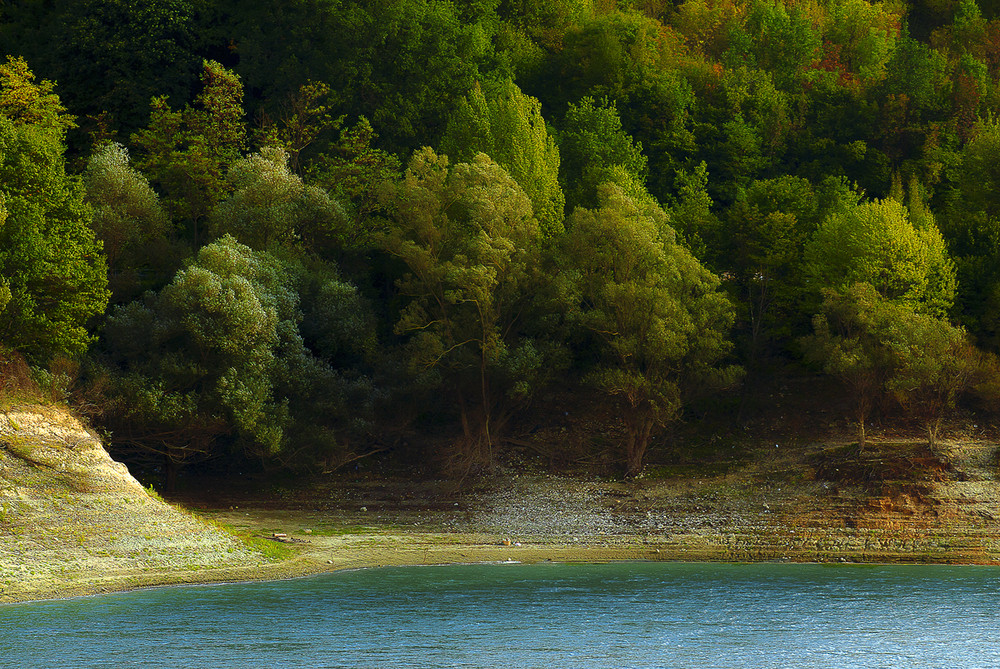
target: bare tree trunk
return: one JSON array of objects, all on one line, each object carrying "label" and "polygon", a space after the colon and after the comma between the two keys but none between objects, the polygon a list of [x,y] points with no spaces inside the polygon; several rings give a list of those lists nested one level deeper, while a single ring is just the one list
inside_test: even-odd
[{"label": "bare tree trunk", "polygon": [[173,494],[176,490],[178,464],[173,456],[173,449],[170,445],[164,444],[165,448],[164,457],[164,492],[167,494]]},{"label": "bare tree trunk", "polygon": [[631,477],[637,475],[641,468],[642,457],[638,442],[638,435],[636,429],[631,425],[627,428],[626,451],[626,468],[625,477]]},{"label": "bare tree trunk", "polygon": [[476,470],[487,469],[493,467],[493,451],[489,427],[488,418],[481,409],[471,408],[460,390],[458,394],[458,402],[463,433],[461,437],[452,444],[452,452],[448,455],[446,467],[452,474],[457,474],[464,477]]},{"label": "bare tree trunk", "polygon": [[858,414],[859,440],[859,452],[864,453],[866,446],[866,420],[871,410],[872,400],[864,391],[859,393],[857,410]]},{"label": "bare tree trunk", "polygon": [[626,456],[626,477],[633,477],[639,475],[644,467],[644,459],[650,440],[653,425],[653,421],[647,418],[634,418],[627,427]]},{"label": "bare tree trunk", "polygon": [[939,416],[936,418],[928,422],[926,426],[928,437],[928,444],[929,448],[934,449],[938,442],[939,430],[940,432],[941,417]]},{"label": "bare tree trunk", "polygon": [[491,406],[492,402],[490,396],[487,369],[487,360],[486,356],[483,352],[480,357],[480,376],[482,408],[483,430],[487,452],[486,456],[490,466],[492,466],[492,455],[493,447],[491,429]]}]

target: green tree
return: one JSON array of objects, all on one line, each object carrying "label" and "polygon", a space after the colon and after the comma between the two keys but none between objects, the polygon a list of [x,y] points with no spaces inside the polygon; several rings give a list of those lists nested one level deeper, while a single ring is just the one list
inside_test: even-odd
[{"label": "green tree", "polygon": [[300,154],[314,144],[327,131],[339,126],[344,118],[334,119],[332,115],[329,101],[331,90],[327,83],[307,81],[297,91],[289,94],[279,102],[277,110],[271,113],[264,111],[261,120],[261,127],[256,133],[259,144],[263,146],[276,146],[285,150],[291,170],[297,173],[301,171]]},{"label": "green tree", "polygon": [[[343,243],[347,248],[366,250],[373,246],[375,233],[384,226],[385,212],[380,199],[380,194],[386,184],[399,178],[402,172],[401,162],[397,156],[375,146],[378,136],[367,119],[363,116],[352,126],[342,128],[338,139],[332,143],[307,166],[306,173],[310,182],[323,188],[344,208],[349,221]],[[336,125],[340,126],[341,118]]]},{"label": "green tree", "polygon": [[811,64],[821,45],[821,36],[808,15],[797,7],[787,7],[785,3],[766,0],[755,0],[747,13],[745,28],[751,39],[751,48],[758,66],[773,73],[784,82],[788,82],[802,68]]},{"label": "green tree", "polygon": [[960,393],[972,385],[981,366],[981,357],[969,343],[964,331],[932,315],[915,311],[911,305],[895,303],[886,299],[868,283],[858,283],[839,291],[827,290],[821,313],[814,317],[815,334],[801,339],[807,359],[822,366],[825,372],[841,380],[847,387],[854,402],[861,450],[866,446],[866,421],[871,411],[881,398],[891,395],[925,427],[930,445],[936,444],[943,418],[955,405]]},{"label": "green tree", "polygon": [[887,75],[880,92],[883,97],[894,96],[906,96],[909,103],[918,110],[933,110],[934,106],[941,104],[941,90],[946,84],[944,79],[947,60],[944,55],[904,33],[897,44],[887,67]]},{"label": "green tree", "polygon": [[498,14],[505,20],[526,33],[533,41],[546,48],[556,50],[561,44],[563,36],[572,23],[586,16],[592,8],[589,2],[578,0],[502,0],[498,7]]},{"label": "green tree", "polygon": [[590,97],[585,97],[577,104],[570,104],[558,135],[561,160],[560,169],[560,182],[566,195],[566,208],[570,213],[576,206],[593,207],[597,204],[597,185],[611,181],[635,198],[644,195],[648,161],[642,152],[642,146],[623,130],[615,104],[605,99],[599,103]]},{"label": "green tree", "polygon": [[22,60],[12,59],[0,68],[0,300],[6,304],[0,313],[0,342],[42,362],[56,354],[76,355],[84,352],[92,338],[87,329],[88,321],[104,311],[108,298],[106,260],[90,226],[91,210],[84,202],[80,181],[66,174],[64,135],[71,122],[49,82],[34,83],[34,77]]},{"label": "green tree", "polygon": [[600,188],[600,208],[593,210],[578,208],[568,221],[565,255],[568,264],[578,276],[581,307],[578,322],[595,337],[597,362],[587,377],[590,383],[618,403],[626,429],[625,458],[627,475],[636,475],[642,470],[646,451],[656,431],[677,418],[686,398],[697,392],[732,383],[739,370],[719,364],[732,348],[727,335],[733,321],[733,306],[719,289],[719,279],[700,265],[685,248],[677,244],[664,212],[654,204],[636,203],[612,183]]},{"label": "green tree", "polygon": [[941,234],[930,219],[920,228],[912,224],[906,207],[896,200],[887,199],[859,204],[844,211],[832,214],[819,228],[805,249],[806,270],[817,289],[826,287],[841,289],[857,283],[869,283],[885,299],[911,306],[920,311],[939,316],[943,315],[952,307],[956,286],[955,271]]},{"label": "green tree", "polygon": [[891,375],[894,361],[887,347],[882,326],[887,320],[885,314],[896,314],[903,308],[886,301],[869,283],[858,283],[847,287],[841,292],[826,289],[821,312],[814,316],[814,334],[801,339],[806,359],[821,366],[824,372],[840,380],[848,388],[852,399],[858,428],[859,448],[863,451],[866,446],[866,422],[874,406],[884,394],[887,381]]},{"label": "green tree", "polygon": [[[257,255],[230,237],[204,247],[190,265],[178,272],[173,281],[159,293],[120,308],[110,317],[105,333],[109,349],[133,375],[142,375],[134,389],[143,394],[130,413],[149,413],[141,418],[148,422],[157,419],[162,425],[204,423],[216,425],[214,438],[233,429],[248,444],[273,453],[280,449],[283,423],[287,413],[273,393],[272,375],[280,339],[279,324],[295,319],[295,297],[287,285],[287,276],[279,264],[269,256]],[[171,444],[170,457],[176,460],[188,455],[189,444]]]},{"label": "green tree", "polygon": [[701,162],[693,170],[681,170],[676,174],[677,194],[670,208],[671,223],[683,244],[687,246],[695,256],[710,262],[714,260],[715,251],[719,248],[719,220],[712,210],[714,202],[708,192],[709,177],[706,162]]},{"label": "green tree", "polygon": [[[193,260],[164,289],[115,310],[103,331],[104,352],[113,380],[112,400],[103,419],[113,429],[117,445],[164,457],[170,484],[179,464],[220,457],[235,459],[255,457],[304,466],[308,456],[330,457],[336,450],[354,401],[355,418],[362,419],[373,392],[355,394],[328,362],[309,351],[300,331],[302,272],[294,263],[284,262],[265,252],[257,252],[227,236],[202,248]],[[342,285],[327,301],[337,302],[338,295],[350,301],[354,291]]]},{"label": "green tree", "polygon": [[975,136],[963,147],[945,173],[947,180],[939,189],[935,202],[942,228],[957,266],[958,288],[957,306],[963,322],[981,345],[988,345],[994,350],[1000,348],[1000,225],[1000,165],[996,159],[1000,152],[1000,123],[985,122],[977,126]]},{"label": "green tree", "polygon": [[715,181],[712,185],[711,193],[715,199],[728,204],[733,201],[739,188],[746,188],[753,179],[762,177],[783,153],[793,124],[790,96],[775,85],[774,76],[766,71],[740,64],[724,70],[721,77],[723,99],[720,105],[706,105],[701,120],[695,130],[701,153],[707,161]]},{"label": "green tree", "polygon": [[35,76],[23,58],[10,56],[0,67],[0,112],[16,125],[21,126],[29,125],[38,127],[55,133],[61,140],[65,140],[66,131],[76,127],[76,121],[67,111],[59,97],[54,91],[55,83],[49,80],[35,81]]},{"label": "green tree", "polygon": [[[110,143],[96,151],[91,157],[83,176],[87,202],[93,209],[92,227],[102,243],[108,262],[109,282],[115,302],[121,303],[135,298],[141,289],[154,287],[165,273],[171,274],[176,270],[177,254],[171,239],[171,222],[147,180],[131,167],[127,149],[119,144]],[[144,280],[142,275],[148,273],[155,275]]]},{"label": "green tree", "polygon": [[884,3],[870,3],[864,0],[836,0],[830,4],[827,39],[840,48],[840,53],[849,71],[856,74],[864,84],[877,84],[886,76],[888,63],[896,43],[899,31],[901,6],[895,6]]},{"label": "green tree", "polygon": [[809,303],[806,277],[804,269],[804,248],[822,221],[833,214],[848,210],[857,204],[859,196],[840,179],[829,177],[815,187],[802,177],[784,176],[779,178],[755,181],[746,189],[740,191],[736,201],[724,214],[720,236],[720,258],[715,262],[718,269],[729,277],[726,285],[738,309],[738,330],[745,345],[744,358],[753,371],[761,357],[774,352],[773,345],[790,344],[790,338],[808,330],[813,312],[804,310]]},{"label": "green tree", "polygon": [[741,329],[746,337],[747,347],[745,358],[752,368],[768,344],[789,334],[795,326],[798,299],[803,289],[802,257],[805,244],[817,226],[820,215],[819,198],[809,182],[797,177],[785,176],[776,179],[757,181],[740,193],[735,203],[726,213],[723,258],[718,264],[732,277],[728,285],[737,305]]},{"label": "green tree", "polygon": [[442,151],[458,160],[468,160],[479,153],[488,155],[510,174],[528,196],[543,232],[546,236],[551,237],[562,231],[565,200],[558,178],[560,161],[559,152],[542,116],[540,103],[536,99],[525,95],[512,81],[508,80],[485,93],[478,84],[459,104],[452,116],[441,144]]},{"label": "green tree", "polygon": [[162,193],[164,203],[175,220],[190,225],[190,237],[195,246],[199,245],[199,223],[207,217],[215,205],[232,191],[225,177],[226,168],[241,156],[246,144],[246,133],[242,103],[243,87],[240,78],[214,61],[205,61],[201,77],[202,89],[193,104],[175,112],[162,96],[152,100],[150,121],[148,127],[133,136],[132,141],[141,150],[136,165]]},{"label": "green tree", "polygon": [[231,196],[218,204],[212,215],[212,226],[217,236],[231,234],[241,242],[257,250],[265,250],[275,246],[297,244],[314,251],[328,247],[335,239],[341,246],[347,234],[346,216],[339,206],[322,188],[306,185],[289,168],[288,155],[284,150],[270,146],[246,158],[238,160],[231,165],[227,177],[233,191]]},{"label": "green tree", "polygon": [[961,394],[977,381],[982,366],[982,356],[969,341],[965,331],[942,320],[925,314],[905,313],[888,324],[896,335],[889,343],[889,347],[897,362],[897,370],[888,383],[888,390],[909,414],[923,425],[927,433],[929,445],[933,447],[937,442],[942,423],[948,412],[954,409]]},{"label": "green tree", "polygon": [[506,420],[530,390],[522,381],[543,363],[532,354],[534,343],[524,335],[523,313],[532,296],[540,233],[528,197],[506,171],[481,153],[470,162],[449,166],[447,158],[425,148],[414,155],[402,180],[386,194],[392,205],[394,224],[381,239],[386,251],[404,261],[409,271],[398,283],[400,294],[408,299],[394,330],[406,338],[410,369],[417,374],[432,375],[460,412],[463,435],[454,445],[453,466],[461,470],[490,466]]}]

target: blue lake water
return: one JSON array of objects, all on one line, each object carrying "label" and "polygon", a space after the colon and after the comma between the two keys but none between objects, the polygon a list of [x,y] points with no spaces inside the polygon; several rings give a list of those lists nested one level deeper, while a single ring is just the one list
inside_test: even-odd
[{"label": "blue lake water", "polygon": [[988,567],[634,563],[599,564],[485,565],[372,569],[273,583],[167,588],[69,600],[0,606],[0,667],[160,667],[178,669],[193,667],[526,667],[552,669],[584,667],[771,668],[1000,668],[1000,569]]}]

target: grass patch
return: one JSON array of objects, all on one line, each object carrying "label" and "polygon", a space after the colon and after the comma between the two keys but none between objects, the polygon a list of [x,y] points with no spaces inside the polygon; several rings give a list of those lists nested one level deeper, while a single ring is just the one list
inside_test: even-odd
[{"label": "grass patch", "polygon": [[0,440],[0,445],[16,457],[31,462],[35,462],[33,455],[42,448],[42,445],[36,442],[19,437],[10,436],[5,439]]},{"label": "grass patch", "polygon": [[248,548],[261,554],[270,561],[278,562],[290,559],[297,554],[292,545],[270,539],[253,534],[249,528],[243,528],[217,522],[211,519],[203,518],[204,521],[238,540]]},{"label": "grass patch", "polygon": [[149,497],[155,500],[171,506],[175,506],[166,501],[153,486],[154,485],[150,484],[144,488]]},{"label": "grass patch", "polygon": [[290,545],[262,537],[251,535],[234,535],[250,548],[261,553],[269,560],[275,562],[283,561],[294,557],[296,553]]}]

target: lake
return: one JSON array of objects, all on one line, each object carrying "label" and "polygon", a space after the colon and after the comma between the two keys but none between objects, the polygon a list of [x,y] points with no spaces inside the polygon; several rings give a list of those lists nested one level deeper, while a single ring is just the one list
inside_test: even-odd
[{"label": "lake", "polygon": [[0,606],[0,667],[161,667],[175,669],[194,667],[525,667],[553,669],[582,667],[772,668],[1000,668],[1000,569],[990,567],[671,563],[551,564],[502,564],[370,569],[280,582],[167,588],[76,599]]}]

